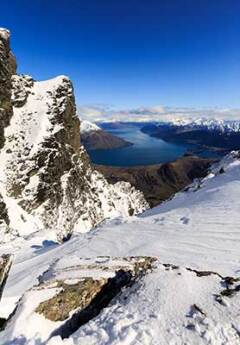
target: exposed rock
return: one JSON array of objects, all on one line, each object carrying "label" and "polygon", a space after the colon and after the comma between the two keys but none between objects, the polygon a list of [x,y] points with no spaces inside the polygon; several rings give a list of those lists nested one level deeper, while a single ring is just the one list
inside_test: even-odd
[{"label": "exposed rock", "polygon": [[10,33],[5,29],[0,29],[0,149],[3,145],[4,141],[4,129],[9,123],[13,113],[12,109],[11,100],[11,76],[16,73],[16,64],[15,59],[10,50],[10,43],[9,41],[10,37]]},{"label": "exposed rock", "polygon": [[36,308],[36,312],[44,315],[48,319],[52,321],[62,321],[67,319],[70,315],[70,313],[78,308],[83,309],[87,307],[98,293],[100,292],[102,288],[106,283],[108,279],[103,279],[95,280],[89,277],[90,278],[84,278],[83,280],[71,285],[66,284],[62,281],[57,283],[57,288],[63,289],[57,294],[53,297],[45,302],[41,302],[39,306]]},{"label": "exposed rock", "polygon": [[9,219],[7,209],[5,202],[4,202],[1,193],[0,196],[0,229],[1,229],[0,231],[7,232],[9,224]]},{"label": "exposed rock", "polygon": [[2,296],[3,291],[8,275],[9,271],[11,267],[12,260],[11,259],[11,255],[5,254],[7,255],[2,255],[0,258],[0,301]]}]

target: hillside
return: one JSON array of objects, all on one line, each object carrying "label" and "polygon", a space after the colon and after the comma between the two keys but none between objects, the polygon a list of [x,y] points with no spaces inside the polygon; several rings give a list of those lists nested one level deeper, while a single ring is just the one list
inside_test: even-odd
[{"label": "hillside", "polygon": [[110,183],[115,183],[119,181],[124,181],[128,182],[139,190],[143,192],[145,198],[152,207],[157,205],[161,202],[166,200],[190,184],[194,179],[203,177],[207,174],[210,164],[215,161],[212,159],[208,159],[192,156],[185,156],[173,162],[162,164],[138,167],[126,168],[122,168],[99,165],[95,165],[96,170],[100,171]]},{"label": "hillside", "polygon": [[92,123],[85,120],[81,122],[81,139],[82,143],[87,150],[95,150],[99,149],[103,150],[120,148],[125,147],[132,145],[131,143],[121,138],[111,134]]}]

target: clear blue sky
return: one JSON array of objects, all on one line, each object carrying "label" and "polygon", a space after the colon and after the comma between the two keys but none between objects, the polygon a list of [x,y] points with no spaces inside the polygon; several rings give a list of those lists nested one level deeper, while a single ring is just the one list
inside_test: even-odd
[{"label": "clear blue sky", "polygon": [[112,104],[122,107],[161,104],[172,106],[205,106],[240,107],[240,0],[83,0],[12,0],[1,2],[0,25],[9,28],[12,33],[12,47],[18,60],[19,72],[31,74],[37,79],[45,79],[60,74],[69,75],[74,84],[78,104],[103,103]]}]

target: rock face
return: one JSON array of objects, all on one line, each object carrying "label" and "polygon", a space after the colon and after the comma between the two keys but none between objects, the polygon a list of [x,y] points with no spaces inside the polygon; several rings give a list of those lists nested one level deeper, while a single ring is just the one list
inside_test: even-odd
[{"label": "rock face", "polygon": [[11,100],[11,76],[16,73],[16,64],[15,59],[13,55],[10,50],[9,39],[10,33],[6,30],[0,28],[0,149],[3,145],[4,141],[4,128],[8,125],[13,113],[12,109]]},{"label": "rock face", "polygon": [[[11,76],[16,73],[16,64],[14,56],[10,50],[9,39],[10,35],[8,31],[4,29],[0,28],[0,150],[4,143],[4,130],[7,125],[9,125],[13,112],[11,101]],[[0,192],[0,230],[2,229],[5,231],[8,227],[9,220],[8,219],[6,206],[1,194]]]},{"label": "rock face", "polygon": [[0,301],[2,296],[3,291],[8,275],[12,263],[12,259],[11,255],[6,255],[8,254],[0,256]]},{"label": "rock face", "polygon": [[[27,76],[14,75],[11,80],[6,82],[8,87],[6,95],[1,93],[1,101],[8,100],[6,113],[11,122],[5,121],[5,127],[0,156],[2,167],[0,174],[0,192],[3,198],[2,203],[7,204],[9,228],[16,230],[21,235],[28,235],[36,231],[45,229],[54,232],[59,240],[67,238],[74,230],[82,232],[90,229],[107,217],[122,215],[131,215],[142,211],[148,206],[142,194],[126,183],[118,183],[114,185],[109,185],[103,176],[92,169],[88,155],[80,143],[80,123],[77,116],[72,84],[67,77],[61,76],[48,81],[38,82]],[[2,46],[6,49],[6,57],[1,67],[1,75],[10,77],[14,70],[9,49],[8,35],[0,36]],[[13,92],[9,103],[10,97],[9,91]]]}]

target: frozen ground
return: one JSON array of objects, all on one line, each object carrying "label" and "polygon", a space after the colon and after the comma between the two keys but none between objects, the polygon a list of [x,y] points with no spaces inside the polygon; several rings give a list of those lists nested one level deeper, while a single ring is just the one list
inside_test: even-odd
[{"label": "frozen ground", "polygon": [[[156,256],[158,260],[156,269],[141,280],[138,285],[128,289],[106,308],[99,315],[68,338],[62,341],[58,336],[49,340],[47,344],[106,344],[141,344],[168,345],[196,344],[231,345],[240,344],[239,286],[236,279],[240,276],[240,161],[236,153],[227,157],[219,164],[214,167],[208,177],[195,183],[186,191],[179,193],[171,200],[160,206],[146,212],[141,216],[114,220],[106,223],[89,233],[75,236],[63,245],[57,245],[50,241],[46,241],[47,234],[37,234],[26,241],[22,240],[1,247],[1,252],[15,252],[15,258],[0,306],[1,316],[6,317],[14,308],[18,300],[25,291],[37,283],[37,277],[47,270],[56,259],[73,255],[81,257],[93,257],[101,255],[118,256],[143,255]],[[13,323],[1,334],[0,343],[13,344],[42,344],[41,328],[35,323],[36,331],[35,336],[27,337],[27,319],[23,319],[20,329]],[[229,288],[224,279],[227,275],[236,278],[234,283]],[[232,289],[230,296],[220,294],[225,289]],[[162,264],[175,264],[178,268],[167,267]],[[209,272],[200,276],[194,270]]]}]

